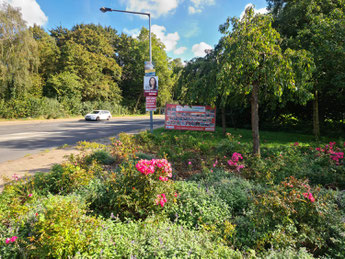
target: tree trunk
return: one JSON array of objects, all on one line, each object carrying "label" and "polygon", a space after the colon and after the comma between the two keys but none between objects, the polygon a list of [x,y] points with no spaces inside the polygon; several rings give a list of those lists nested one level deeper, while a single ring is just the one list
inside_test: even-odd
[{"label": "tree trunk", "polygon": [[260,149],[259,130],[259,111],[258,113],[259,105],[258,99],[259,97],[259,86],[256,82],[253,84],[253,88],[251,100],[251,123],[252,127],[253,145],[253,154],[259,156],[260,158]]},{"label": "tree trunk", "polygon": [[320,132],[319,117],[318,97],[318,92],[314,87],[314,92],[313,109],[313,133],[316,139],[318,140],[320,136]]},{"label": "tree trunk", "polygon": [[223,136],[227,135],[226,134],[226,114],[225,107],[222,107],[221,111],[222,121]]},{"label": "tree trunk", "polygon": [[141,98],[142,96],[142,91],[138,97],[136,104],[134,108],[134,113],[137,113],[137,109]]}]

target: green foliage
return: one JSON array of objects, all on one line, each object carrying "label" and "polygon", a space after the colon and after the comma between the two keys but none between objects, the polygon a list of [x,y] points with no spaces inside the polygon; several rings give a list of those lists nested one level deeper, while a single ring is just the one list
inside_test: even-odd
[{"label": "green foliage", "polygon": [[213,226],[219,227],[227,220],[231,219],[230,207],[217,195],[212,187],[207,187],[201,186],[194,182],[185,182],[181,181],[176,183],[177,197],[177,203],[167,209],[171,220],[191,228],[201,229]]},{"label": "green foliage", "polygon": [[[224,138],[218,128],[215,133],[175,132],[157,130],[154,135],[146,132],[135,136],[122,134],[119,140],[114,139],[112,147],[83,142],[79,146],[87,152],[70,158],[68,163],[54,166],[51,172],[17,180],[6,185],[0,197],[0,257],[73,257],[77,258],[94,257],[172,257],[243,258],[311,258],[316,257],[343,258],[345,249],[344,192],[327,188],[343,187],[344,163],[342,156],[343,143],[326,142],[328,146],[318,143],[310,142],[311,136],[300,136],[296,134],[274,134],[265,131],[263,135],[267,141],[263,143],[262,158],[248,155],[249,151],[250,131],[237,130],[235,134],[229,134]],[[238,149],[242,150],[244,167],[239,171],[229,167],[227,161]],[[117,147],[117,162],[110,166],[101,164],[110,158],[108,151]],[[171,166],[167,161],[154,159],[156,154],[171,149]],[[194,154],[190,164],[179,160],[190,154]],[[202,142],[207,143],[210,147],[206,154],[200,147]],[[178,181],[173,181],[169,178],[176,179],[175,168],[180,170]],[[241,141],[236,137],[240,132],[242,136]],[[174,175],[170,174],[170,168],[174,168]],[[182,150],[177,156],[173,154],[178,150]],[[290,141],[297,139],[301,142]]]},{"label": "green foliage", "polygon": [[106,227],[102,230],[104,241],[100,246],[103,252],[96,254],[92,254],[87,252],[78,254],[76,258],[81,258],[92,255],[98,257],[103,256],[109,258],[118,258],[122,257],[129,258],[176,258],[195,257],[206,258],[243,258],[240,252],[235,251],[221,243],[212,241],[212,236],[205,232],[200,232],[166,221],[159,221],[155,218],[150,218],[141,222],[129,221],[121,222],[117,220],[113,221],[107,220]]},{"label": "green foliage", "polygon": [[305,248],[301,248],[297,251],[293,248],[287,248],[282,250],[271,250],[264,255],[263,258],[270,259],[311,259],[315,257],[311,254],[307,252]]},{"label": "green foliage", "polygon": [[[255,228],[261,235],[256,241],[256,245],[258,249],[263,249],[269,247],[276,248],[284,248],[288,246],[306,247],[316,255],[323,254],[327,249],[329,245],[333,246],[331,241],[337,234],[332,231],[330,227],[338,224],[341,217],[335,205],[331,200],[333,199],[332,194],[328,193],[320,193],[320,188],[311,188],[306,181],[302,181],[291,177],[279,185],[273,186],[272,190],[256,197],[252,220],[255,222]],[[340,232],[344,232],[344,226],[340,226]]]},{"label": "green foliage", "polygon": [[[168,162],[159,160],[159,164],[166,165],[161,167],[153,161],[157,160],[146,161],[152,165],[153,173],[144,174],[138,171],[140,162],[130,161],[121,164],[120,168],[116,173],[112,173],[102,185],[97,184],[97,180],[90,188],[96,191],[91,191],[91,196],[86,193],[89,191],[83,192],[89,196],[88,200],[90,201],[92,209],[101,214],[107,216],[111,214],[117,215],[122,219],[127,218],[142,219],[154,213],[161,214],[164,212],[163,207],[168,206],[174,202],[174,183],[170,180],[163,181],[159,178],[164,177],[171,178],[168,168]],[[167,205],[161,203],[163,193],[166,200]]]},{"label": "green foliage", "polygon": [[111,153],[117,163],[119,163],[123,161],[126,161],[136,159],[136,155],[138,147],[135,141],[135,140],[134,136],[124,133],[120,133],[118,136],[118,141],[115,137],[110,140],[112,141],[111,148]]},{"label": "green foliage", "polygon": [[43,200],[38,208],[33,212],[29,213],[26,224],[19,230],[29,235],[26,240],[22,237],[28,256],[34,258],[49,256],[56,258],[72,256],[79,252],[83,253],[85,252],[92,253],[96,250],[98,250],[96,244],[101,240],[94,240],[94,232],[101,228],[102,221],[93,217],[86,216],[87,206],[84,201],[76,196],[48,196],[47,199]]},{"label": "green foliage", "polygon": [[0,14],[0,72],[0,99],[8,100],[13,99],[26,97],[32,88],[40,87],[36,85],[33,83],[37,83],[41,80],[37,80],[36,70],[38,65],[38,50],[37,45],[30,32],[27,28],[25,22],[22,18],[19,9],[14,8],[10,5],[5,3],[1,3]]},{"label": "green foliage", "polygon": [[114,159],[107,151],[103,150],[98,150],[94,152],[87,157],[86,160],[87,163],[90,164],[94,161],[103,165],[109,165],[113,164],[115,160]]},{"label": "green foliage", "polygon": [[71,163],[67,162],[61,165],[58,164],[53,166],[52,170],[48,173],[39,173],[34,176],[32,182],[33,188],[39,193],[46,194],[50,193],[55,194],[60,194],[64,195],[72,192],[83,186],[87,185],[94,176],[95,173],[92,169],[92,167],[87,170],[83,168],[76,163]]}]

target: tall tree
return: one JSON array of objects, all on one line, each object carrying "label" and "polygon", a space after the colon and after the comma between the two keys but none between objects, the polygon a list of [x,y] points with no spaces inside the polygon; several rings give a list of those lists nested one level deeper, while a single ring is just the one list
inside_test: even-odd
[{"label": "tall tree", "polygon": [[[63,74],[57,77],[52,75],[54,78],[49,82],[56,82],[49,85],[59,85],[56,80],[66,80],[67,75],[69,83],[77,77],[83,87],[80,92],[82,101],[109,101],[120,102],[122,98],[120,89],[118,85],[121,75],[121,69],[115,60],[115,50],[112,44],[117,33],[114,30],[97,25],[78,25],[73,27],[71,31],[59,27],[51,32],[54,37],[57,37],[57,43],[60,48],[61,53],[59,63],[59,72]],[[61,91],[64,93],[73,92],[77,89],[70,89],[70,91]],[[54,92],[52,88],[47,92]],[[71,73],[69,75],[64,72],[66,72]],[[73,74],[76,76],[69,76]]]},{"label": "tall tree", "polygon": [[[253,141],[253,153],[260,156],[259,127],[259,95],[270,95],[272,100],[275,101],[281,97],[284,90],[290,89],[296,91],[305,87],[306,80],[297,81],[296,79],[308,77],[311,74],[309,62],[311,61],[305,51],[296,52],[288,48],[284,53],[280,46],[281,41],[279,33],[272,26],[272,17],[267,15],[254,15],[253,6],[245,9],[245,13],[242,19],[234,18],[228,19],[226,23],[220,27],[221,32],[225,35],[222,42],[223,48],[220,73],[222,78],[225,82],[223,90],[227,95],[234,94],[251,95],[251,118]],[[298,77],[292,65],[291,57],[298,59],[300,67],[297,71],[301,72],[302,76]],[[232,24],[232,31],[228,30]]]},{"label": "tall tree", "polygon": [[[149,33],[146,28],[142,28],[139,37],[135,39],[125,34],[121,35],[119,40],[116,45],[117,56],[116,57],[117,61],[123,69],[121,88],[122,89],[126,104],[131,107],[132,110],[136,111],[144,108],[144,101],[145,103],[143,87],[144,67],[144,62],[149,60]],[[162,106],[171,100],[173,83],[171,76],[172,70],[169,65],[169,59],[166,53],[164,44],[152,33],[152,58],[155,66],[156,74],[159,78],[159,92],[157,100],[157,105]]]},{"label": "tall tree", "polygon": [[37,71],[38,61],[37,45],[21,16],[20,11],[6,4],[2,4],[0,7],[0,98],[8,99],[15,98],[20,98],[26,95],[30,91],[33,86],[35,75]]},{"label": "tall tree", "polygon": [[316,137],[320,135],[320,122],[327,118],[334,120],[339,120],[343,119],[343,112],[345,109],[345,73],[344,69],[345,63],[345,50],[344,46],[345,30],[345,0],[267,0],[269,8],[275,19],[274,27],[279,31],[285,40],[283,45],[295,49],[305,49],[312,53],[316,65],[316,69],[313,75],[314,88],[313,111],[313,130]]}]

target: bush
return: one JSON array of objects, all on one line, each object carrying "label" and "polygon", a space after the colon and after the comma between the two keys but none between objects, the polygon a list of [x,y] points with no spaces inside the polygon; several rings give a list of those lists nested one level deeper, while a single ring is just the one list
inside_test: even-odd
[{"label": "bush", "polygon": [[102,252],[97,254],[83,253],[78,254],[76,258],[84,258],[91,255],[95,257],[114,258],[205,258],[242,258],[241,253],[233,250],[219,242],[214,242],[211,236],[206,232],[201,232],[193,230],[165,221],[158,221],[153,218],[149,218],[145,221],[141,222],[132,221],[124,222],[108,220],[103,230],[102,229],[104,242],[101,244]]},{"label": "bush", "polygon": [[118,139],[114,138],[111,138],[112,143],[111,146],[111,153],[117,163],[121,163],[123,161],[127,161],[131,160],[136,159],[136,154],[138,150],[138,147],[135,141],[135,137],[125,133],[121,133],[118,135]]},{"label": "bush", "polygon": [[38,173],[33,177],[32,184],[34,190],[39,193],[46,195],[49,193],[56,194],[60,194],[64,195],[72,192],[83,186],[88,185],[89,181],[94,178],[95,172],[91,170],[87,170],[82,168],[78,164],[74,164],[67,162],[61,165],[58,164],[53,166],[51,171],[48,173]]},{"label": "bush", "polygon": [[261,258],[270,259],[310,259],[314,258],[312,254],[308,253],[305,248],[300,248],[299,250],[295,250],[295,249],[290,247],[285,249],[277,251],[278,250],[270,250]]},{"label": "bush", "polygon": [[94,210],[103,215],[108,216],[112,213],[119,216],[122,219],[126,218],[143,219],[154,213],[162,215],[165,204],[169,205],[174,202],[174,182],[168,178],[172,178],[172,170],[170,164],[166,159],[153,159],[151,160],[141,160],[137,162],[131,161],[122,164],[117,172],[112,174],[104,183],[104,187],[96,186],[99,191],[95,196],[90,197],[92,200],[91,206]]},{"label": "bush", "polygon": [[215,191],[219,198],[226,202],[230,210],[233,215],[239,214],[248,208],[251,202],[252,192],[259,193],[257,192],[262,192],[260,185],[255,185],[251,182],[230,172],[220,169],[216,169],[212,173],[204,174],[199,174],[194,176],[189,179],[196,181],[201,184],[205,187],[213,187]]},{"label": "bush", "polygon": [[324,193],[320,192],[320,188],[311,188],[306,181],[299,180],[293,177],[290,177],[277,186],[273,186],[272,190],[256,197],[252,220],[257,231],[261,233],[261,237],[257,239],[256,246],[261,249],[268,248],[278,249],[279,248],[285,248],[288,246],[305,247],[316,255],[322,255],[331,247],[336,246],[331,240],[339,236],[331,230],[332,226],[338,225],[340,228],[338,233],[344,231],[344,226],[339,226],[339,222],[341,222],[341,216],[336,206],[333,202],[335,199],[331,193]]},{"label": "bush", "polygon": [[176,182],[177,198],[177,203],[167,208],[167,211],[171,220],[191,228],[204,228],[208,229],[214,226],[222,226],[224,222],[231,219],[230,207],[222,200],[217,195],[212,187],[206,188],[194,182]]},{"label": "bush", "polygon": [[110,165],[114,163],[115,161],[115,160],[110,154],[110,153],[104,150],[96,150],[91,154],[86,157],[86,163],[89,164],[91,164],[93,160],[94,161],[103,165]]},{"label": "bush", "polygon": [[86,252],[91,253],[98,248],[92,243],[96,243],[93,237],[93,233],[102,226],[102,221],[90,216],[86,216],[87,210],[87,206],[84,201],[76,196],[48,196],[48,198],[41,201],[38,207],[37,207],[28,214],[26,224],[18,230],[23,239],[21,245],[25,247],[28,257],[39,258],[43,258],[49,256],[55,258],[59,258],[73,256],[78,252]]}]

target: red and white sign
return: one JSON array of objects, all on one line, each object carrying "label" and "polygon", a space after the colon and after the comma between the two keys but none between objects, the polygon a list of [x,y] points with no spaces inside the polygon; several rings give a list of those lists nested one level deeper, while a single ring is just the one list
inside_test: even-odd
[{"label": "red and white sign", "polygon": [[208,131],[215,131],[216,108],[209,106],[184,106],[173,104],[167,104],[165,112],[165,129],[185,130]]},{"label": "red and white sign", "polygon": [[156,101],[157,97],[146,97],[146,111],[156,111]]},{"label": "red and white sign", "polygon": [[157,96],[158,94],[158,76],[145,76],[144,79],[144,90],[145,96]]}]

